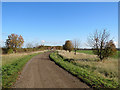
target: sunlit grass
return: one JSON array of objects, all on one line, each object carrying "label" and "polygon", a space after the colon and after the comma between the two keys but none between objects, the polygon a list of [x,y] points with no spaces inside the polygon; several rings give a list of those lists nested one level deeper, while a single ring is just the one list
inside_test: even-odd
[{"label": "sunlit grass", "polygon": [[32,57],[42,53],[47,51],[35,51],[37,52],[25,53],[20,53],[12,54],[2,55],[2,57],[3,63],[2,61],[3,64],[2,69],[2,73],[1,72],[0,74],[2,74],[2,86],[4,88],[9,88],[13,85],[16,80],[18,76],[20,71],[21,71],[23,67]]},{"label": "sunlit grass", "polygon": [[[118,75],[117,70],[118,70],[116,65],[118,65],[116,61],[117,60],[105,60],[104,62],[100,62],[99,60],[99,62],[95,60],[94,62],[94,60],[84,61],[84,59],[77,60],[73,59],[67,59],[67,58],[56,53],[51,53],[53,54],[50,54],[51,59],[55,61],[58,65],[62,67],[69,72],[81,79],[86,83],[92,87],[95,88],[115,88],[119,87],[118,82]],[[72,61],[69,61],[70,60]]]},{"label": "sunlit grass", "polygon": [[21,58],[22,58],[27,55],[30,55],[36,53],[43,52],[45,51],[34,51],[36,52],[24,53],[20,53],[8,54],[2,55],[2,65],[10,64],[15,61],[20,59]]},{"label": "sunlit grass", "polygon": [[68,52],[67,50],[67,52],[63,50],[62,50],[58,52],[60,53],[59,54],[70,59],[98,59],[96,55],[91,55],[83,53],[77,53],[75,56],[74,52]]},{"label": "sunlit grass", "polygon": [[93,73],[98,74],[104,77],[105,78],[107,78],[115,80],[117,83],[118,77],[118,59],[116,58],[111,58],[105,59],[102,61],[98,61],[99,59],[96,55],[92,55],[83,53],[77,53],[77,55],[74,55],[74,52],[59,51],[59,54],[66,58],[71,59],[75,59],[71,62],[76,65],[77,65],[82,68],[88,69],[90,71],[95,72]]},{"label": "sunlit grass", "polygon": [[[92,50],[77,50],[77,52],[82,53],[93,55],[94,55]],[[113,58],[117,59],[118,57],[119,54],[120,56],[120,51],[117,51],[116,55],[110,56]]]}]

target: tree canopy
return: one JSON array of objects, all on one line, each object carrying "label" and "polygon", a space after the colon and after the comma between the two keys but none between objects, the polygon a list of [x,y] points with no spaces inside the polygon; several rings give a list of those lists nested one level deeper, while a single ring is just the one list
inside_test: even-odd
[{"label": "tree canopy", "polygon": [[6,47],[11,48],[15,51],[16,51],[16,48],[21,48],[24,42],[24,40],[22,36],[20,35],[14,34],[12,34],[8,36],[8,39],[6,39]]},{"label": "tree canopy", "polygon": [[70,51],[69,52],[73,50],[74,47],[73,46],[72,42],[69,40],[68,39],[65,43],[65,45],[63,45],[63,49],[66,50]]}]

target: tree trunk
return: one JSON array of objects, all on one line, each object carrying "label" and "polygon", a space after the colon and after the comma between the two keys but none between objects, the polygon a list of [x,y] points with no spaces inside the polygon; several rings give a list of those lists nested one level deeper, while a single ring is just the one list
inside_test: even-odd
[{"label": "tree trunk", "polygon": [[74,54],[76,55],[76,49]]},{"label": "tree trunk", "polygon": [[102,62],[104,58],[104,56],[103,58],[101,54],[100,57],[99,57]]}]

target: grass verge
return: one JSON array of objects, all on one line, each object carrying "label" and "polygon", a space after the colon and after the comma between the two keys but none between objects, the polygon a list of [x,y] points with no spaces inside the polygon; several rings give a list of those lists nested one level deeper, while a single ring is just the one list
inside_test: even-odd
[{"label": "grass verge", "polygon": [[2,87],[5,88],[9,88],[13,85],[16,80],[18,76],[20,71],[21,71],[23,67],[32,57],[37,55],[41,53],[34,53],[34,54],[23,56],[25,57],[19,58],[19,59],[15,61],[10,64],[5,64],[7,65],[2,66]]},{"label": "grass verge", "polygon": [[113,81],[112,79],[108,79],[103,77],[98,74],[98,75],[93,73],[93,72],[88,70],[84,68],[82,68],[78,66],[73,64],[73,63],[66,61],[56,53],[51,53],[50,56],[51,59],[55,61],[56,65],[57,64],[66,70],[80,79],[90,86],[90,87],[95,88],[118,88],[118,82]]},{"label": "grass verge", "polygon": [[[91,55],[94,55],[92,50],[77,50],[78,53],[83,53]],[[120,56],[120,51],[117,51],[116,55],[110,56],[112,58],[117,59],[118,57],[119,54]]]}]

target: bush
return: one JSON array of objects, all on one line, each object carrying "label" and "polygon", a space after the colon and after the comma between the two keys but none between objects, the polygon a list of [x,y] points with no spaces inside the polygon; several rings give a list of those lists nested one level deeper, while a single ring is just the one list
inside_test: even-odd
[{"label": "bush", "polygon": [[27,48],[22,49],[25,51],[23,52],[27,52],[28,51]]},{"label": "bush", "polygon": [[18,48],[15,50],[19,53],[24,52],[23,48]]},{"label": "bush", "polygon": [[8,50],[7,48],[2,48],[2,54],[6,54]]},{"label": "bush", "polygon": [[8,49],[7,54],[9,54],[13,53],[13,49]]}]

